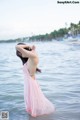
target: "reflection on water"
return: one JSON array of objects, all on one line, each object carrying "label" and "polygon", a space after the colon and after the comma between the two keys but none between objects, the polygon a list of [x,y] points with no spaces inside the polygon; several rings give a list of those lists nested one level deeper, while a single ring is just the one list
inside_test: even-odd
[{"label": "reflection on water", "polygon": [[[29,44],[34,44],[36,45],[36,49],[38,53],[40,62],[38,67],[42,70],[42,73],[40,74],[36,74],[36,77],[39,83],[42,90],[45,95],[54,105],[56,109],[56,110],[55,114],[43,116],[38,117],[34,118],[27,114],[25,110],[24,98],[23,94],[24,86],[24,78],[22,68],[22,64],[20,60],[16,55],[15,51],[15,47],[16,43],[1,43],[0,46],[0,110],[4,110],[9,111],[10,115],[10,120],[80,120],[80,45],[74,44],[69,44],[65,42],[33,42],[35,43],[30,42]],[[6,45],[6,49],[5,51],[5,47]]]}]

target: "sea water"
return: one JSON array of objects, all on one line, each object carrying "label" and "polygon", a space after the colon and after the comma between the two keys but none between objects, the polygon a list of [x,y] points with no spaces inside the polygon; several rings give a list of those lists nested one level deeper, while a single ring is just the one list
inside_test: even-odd
[{"label": "sea water", "polygon": [[36,78],[39,83],[42,90],[44,94],[54,105],[56,109],[56,112],[53,114],[45,116],[38,117],[34,118],[27,114],[27,112],[25,110],[24,98],[23,94],[24,90],[24,79],[23,72],[22,68],[23,68],[21,60],[16,56],[15,45],[17,44],[16,42],[12,43],[0,43],[0,111],[8,111],[9,113],[9,119],[12,120],[80,120],[80,45],[70,44],[65,43],[65,42],[54,41],[52,42],[25,42],[30,45],[35,45],[39,58],[39,62],[38,67],[41,69],[42,73],[38,73],[36,74]]}]

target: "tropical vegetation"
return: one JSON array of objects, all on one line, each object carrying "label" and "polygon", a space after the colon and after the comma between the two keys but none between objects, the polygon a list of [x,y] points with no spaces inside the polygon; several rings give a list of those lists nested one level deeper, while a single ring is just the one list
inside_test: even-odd
[{"label": "tropical vegetation", "polygon": [[38,40],[42,41],[47,40],[51,40],[55,39],[58,40],[62,40],[60,39],[66,36],[67,37],[71,35],[72,37],[73,35],[73,37],[78,35],[79,33],[80,35],[80,22],[79,20],[78,24],[71,23],[70,26],[71,27],[66,28],[68,27],[62,28],[58,29],[60,30],[55,30],[49,34],[47,33],[43,35],[37,35],[29,37],[29,40]]}]

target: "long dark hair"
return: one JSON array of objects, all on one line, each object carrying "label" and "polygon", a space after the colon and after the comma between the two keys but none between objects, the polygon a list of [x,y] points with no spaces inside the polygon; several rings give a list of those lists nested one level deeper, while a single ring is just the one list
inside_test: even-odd
[{"label": "long dark hair", "polygon": [[[16,55],[22,60],[23,66],[28,60],[27,56],[26,58],[23,58],[21,54],[17,49],[16,51]],[[23,48],[29,51],[33,50],[32,49],[27,47],[28,48]],[[38,68],[36,68],[36,72],[40,72],[42,71]],[[19,43],[16,45],[25,45],[25,43]]]}]

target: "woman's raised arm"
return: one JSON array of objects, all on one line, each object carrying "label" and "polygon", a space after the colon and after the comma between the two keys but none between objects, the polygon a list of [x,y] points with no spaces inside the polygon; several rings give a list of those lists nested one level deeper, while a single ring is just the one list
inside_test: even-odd
[{"label": "woman's raised arm", "polygon": [[27,57],[30,58],[28,57],[33,58],[37,57],[36,56],[35,52],[29,51],[23,48],[28,48],[26,47],[31,48],[30,46],[26,45],[16,45],[16,50],[17,50],[21,53],[23,58]]}]

